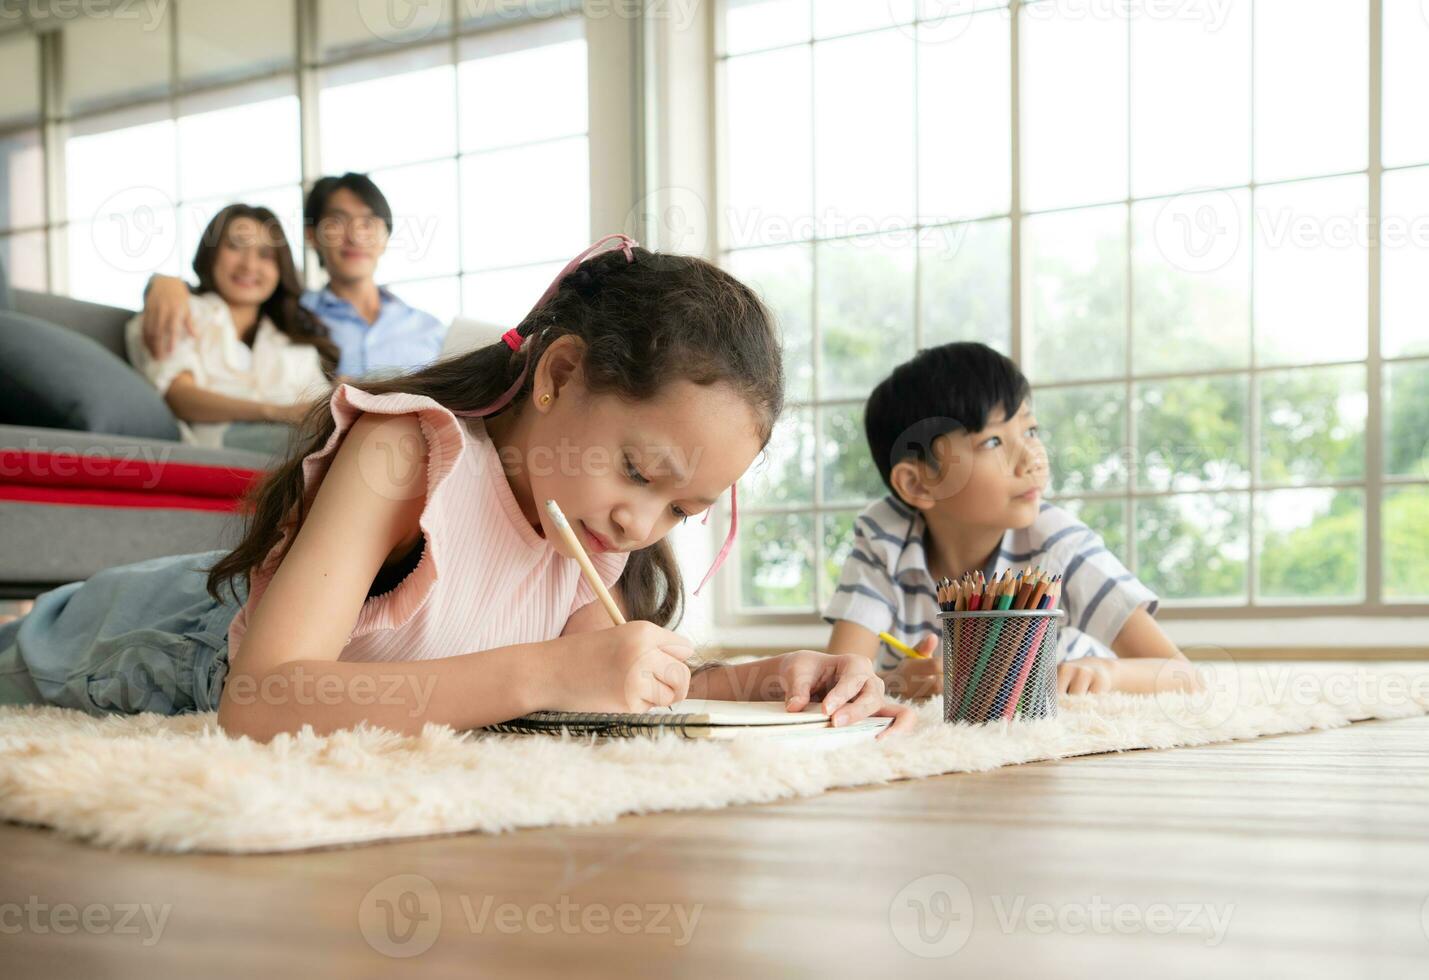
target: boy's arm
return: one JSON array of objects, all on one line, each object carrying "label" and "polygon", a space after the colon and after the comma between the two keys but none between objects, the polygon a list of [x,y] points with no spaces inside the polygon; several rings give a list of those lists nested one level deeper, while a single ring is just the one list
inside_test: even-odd
[{"label": "boy's arm", "polygon": [[827,647],[827,652],[834,655],[852,654],[865,657],[872,662],[876,660],[880,641],[875,633],[862,625],[846,620],[836,620]]},{"label": "boy's arm", "polygon": [[151,356],[158,360],[167,357],[182,334],[197,338],[197,329],[189,306],[190,292],[186,283],[178,277],[152,275],[145,287],[142,320],[142,339]]},{"label": "boy's arm", "polygon": [[1194,692],[1202,690],[1202,685],[1192,663],[1184,657],[1120,659],[1085,657],[1063,662],[1058,667],[1058,691],[1062,694],[1076,694],[1115,692],[1135,694],[1150,694],[1175,691]]},{"label": "boy's arm", "polygon": [[1144,606],[1132,611],[1111,645],[1113,652],[1121,659],[1140,658],[1186,659],[1184,655],[1150,614]]},{"label": "boy's arm", "polygon": [[[1059,688],[1064,693],[1082,693],[1099,690],[1112,690],[1127,693],[1149,694],[1164,691],[1196,691],[1202,689],[1199,680],[1188,660],[1143,605],[1132,612],[1110,646],[1118,659],[1110,661],[1091,658],[1063,663],[1059,667]],[[1105,672],[1106,679],[1098,681],[1092,671]]]},{"label": "boy's arm", "polygon": [[1116,660],[1090,657],[1064,662],[1058,667],[1058,686],[1061,693],[1077,694],[1107,691],[1141,694],[1149,694],[1164,691],[1197,691],[1201,689],[1199,679],[1189,661],[1170,639],[1143,605],[1131,613],[1111,645]]}]

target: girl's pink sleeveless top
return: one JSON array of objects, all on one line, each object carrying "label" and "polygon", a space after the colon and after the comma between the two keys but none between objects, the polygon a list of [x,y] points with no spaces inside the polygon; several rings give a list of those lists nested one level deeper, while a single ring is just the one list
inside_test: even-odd
[{"label": "girl's pink sleeveless top", "polygon": [[[417,414],[426,440],[428,495],[419,522],[425,541],[419,564],[391,591],[366,599],[339,659],[343,661],[395,661],[440,658],[558,637],[572,613],[596,598],[575,560],[562,556],[524,517],[482,419],[461,419],[429,397],[400,393],[372,394],[343,383],[332,392],[330,406],[337,427],[323,448],[303,459],[304,497],[309,507],[345,433],[361,413]],[[251,575],[249,596],[229,626],[229,660],[236,659],[250,615],[271,579],[282,541]],[[610,587],[623,572],[628,553],[609,552],[590,556],[603,582]]]}]

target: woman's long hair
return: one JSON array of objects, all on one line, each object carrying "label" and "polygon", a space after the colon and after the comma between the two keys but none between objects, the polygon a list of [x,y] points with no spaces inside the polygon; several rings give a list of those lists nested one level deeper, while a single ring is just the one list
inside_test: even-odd
[{"label": "woman's long hair", "polygon": [[[755,410],[762,449],[783,409],[784,382],[780,344],[770,311],[748,287],[706,260],[633,248],[633,263],[619,249],[595,255],[563,278],[554,296],[519,323],[518,332],[529,340],[516,352],[501,341],[403,376],[353,384],[371,394],[398,392],[429,397],[455,412],[473,412],[496,401],[516,380],[528,358],[533,368],[550,343],[570,333],[584,342],[582,377],[591,394],[611,394],[633,403],[652,399],[667,384],[681,379],[702,385],[727,384]],[[220,585],[259,568],[290,526],[294,531],[276,560],[280,562],[305,516],[302,459],[324,447],[335,428],[328,404],[321,403],[308,416],[287,460],[252,489],[246,502],[250,516],[241,543],[209,571],[208,590],[218,600]],[[669,627],[683,616],[683,579],[667,539],[629,554],[620,583],[631,617]],[[508,405],[496,413],[520,413],[530,397],[534,368]]]},{"label": "woman's long hair", "polygon": [[303,290],[290,247],[280,222],[271,210],[265,207],[236,203],[222,208],[211,220],[202,235],[191,266],[198,278],[196,293],[218,292],[213,273],[219,248],[226,239],[230,223],[246,217],[259,223],[265,244],[272,247],[279,274],[279,280],[274,292],[259,306],[259,315],[268,317],[277,329],[296,343],[308,344],[318,349],[325,375],[332,378],[341,352],[329,336],[328,327],[299,303]]}]

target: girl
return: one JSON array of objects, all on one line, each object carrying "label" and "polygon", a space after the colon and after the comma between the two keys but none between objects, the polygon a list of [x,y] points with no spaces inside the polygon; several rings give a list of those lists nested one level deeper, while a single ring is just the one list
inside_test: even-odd
[{"label": "girl", "polygon": [[[226,732],[262,740],[307,726],[322,734],[364,722],[411,734],[430,721],[470,729],[545,708],[638,711],[688,698],[781,699],[794,711],[819,698],[837,726],[878,713],[895,719],[884,734],[912,726],[910,708],[886,704],[869,660],[803,650],[736,666],[709,663],[690,669],[691,642],[671,630],[681,611],[684,585],[665,536],[676,523],[708,510],[726,486],[731,492],[731,530],[705,582],[729,551],[738,519],[733,483],[766,445],[783,403],[781,355],[769,312],[748,288],[701,259],[648,252],[622,234],[604,238],[568,264],[521,323],[495,344],[400,378],[342,385],[304,422],[308,442],[255,489],[246,534],[233,551],[161,558],[113,569],[40,595],[31,614],[0,627],[0,703],[51,703],[100,712],[213,710]],[[544,513],[544,500],[557,499],[630,622],[614,628]]]},{"label": "girl", "polygon": [[330,393],[329,379],[339,354],[324,325],[298,303],[302,290],[290,249],[277,218],[265,208],[236,203],[221,210],[206,227],[192,264],[200,285],[189,299],[192,328],[164,358],[155,359],[142,341],[142,315],[136,315],[126,326],[126,342],[131,363],[158,389],[177,418],[185,441],[213,447],[232,446],[268,451],[283,449],[292,424],[303,416],[315,400]]}]

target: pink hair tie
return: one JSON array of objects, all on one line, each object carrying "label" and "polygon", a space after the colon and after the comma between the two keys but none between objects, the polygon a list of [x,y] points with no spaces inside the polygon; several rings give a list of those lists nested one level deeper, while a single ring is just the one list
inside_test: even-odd
[{"label": "pink hair tie", "polygon": [[[535,303],[527,317],[545,305],[557,292],[561,281],[582,263],[602,250],[607,242],[617,241],[628,262],[635,261],[633,250],[639,243],[623,233],[614,233],[598,240],[566,264]],[[727,536],[714,561],[693,594],[697,597],[704,586],[722,565],[733,546],[738,523],[736,485],[731,485],[731,522]],[[454,411],[454,415],[462,417],[483,417],[504,408],[520,389],[530,364],[528,358],[516,380],[509,389],[489,405],[476,410]],[[513,352],[519,350],[526,338],[520,335],[516,327],[502,334],[502,339]],[[706,511],[702,524],[707,524],[712,508]]]},{"label": "pink hair tie", "polygon": [[[605,244],[613,239],[618,240],[628,262],[634,262],[633,247],[637,247],[639,243],[622,233],[615,233],[601,238],[568,262],[552,281],[522,321],[528,318],[548,302],[557,292],[560,282],[580,264],[600,251]],[[530,365],[528,358],[516,380],[503,394],[490,404],[479,409],[452,412],[459,417],[483,417],[494,413],[505,407],[520,389]],[[525,338],[519,334],[518,329],[513,327],[502,335],[502,339],[512,351],[520,350]]]}]

